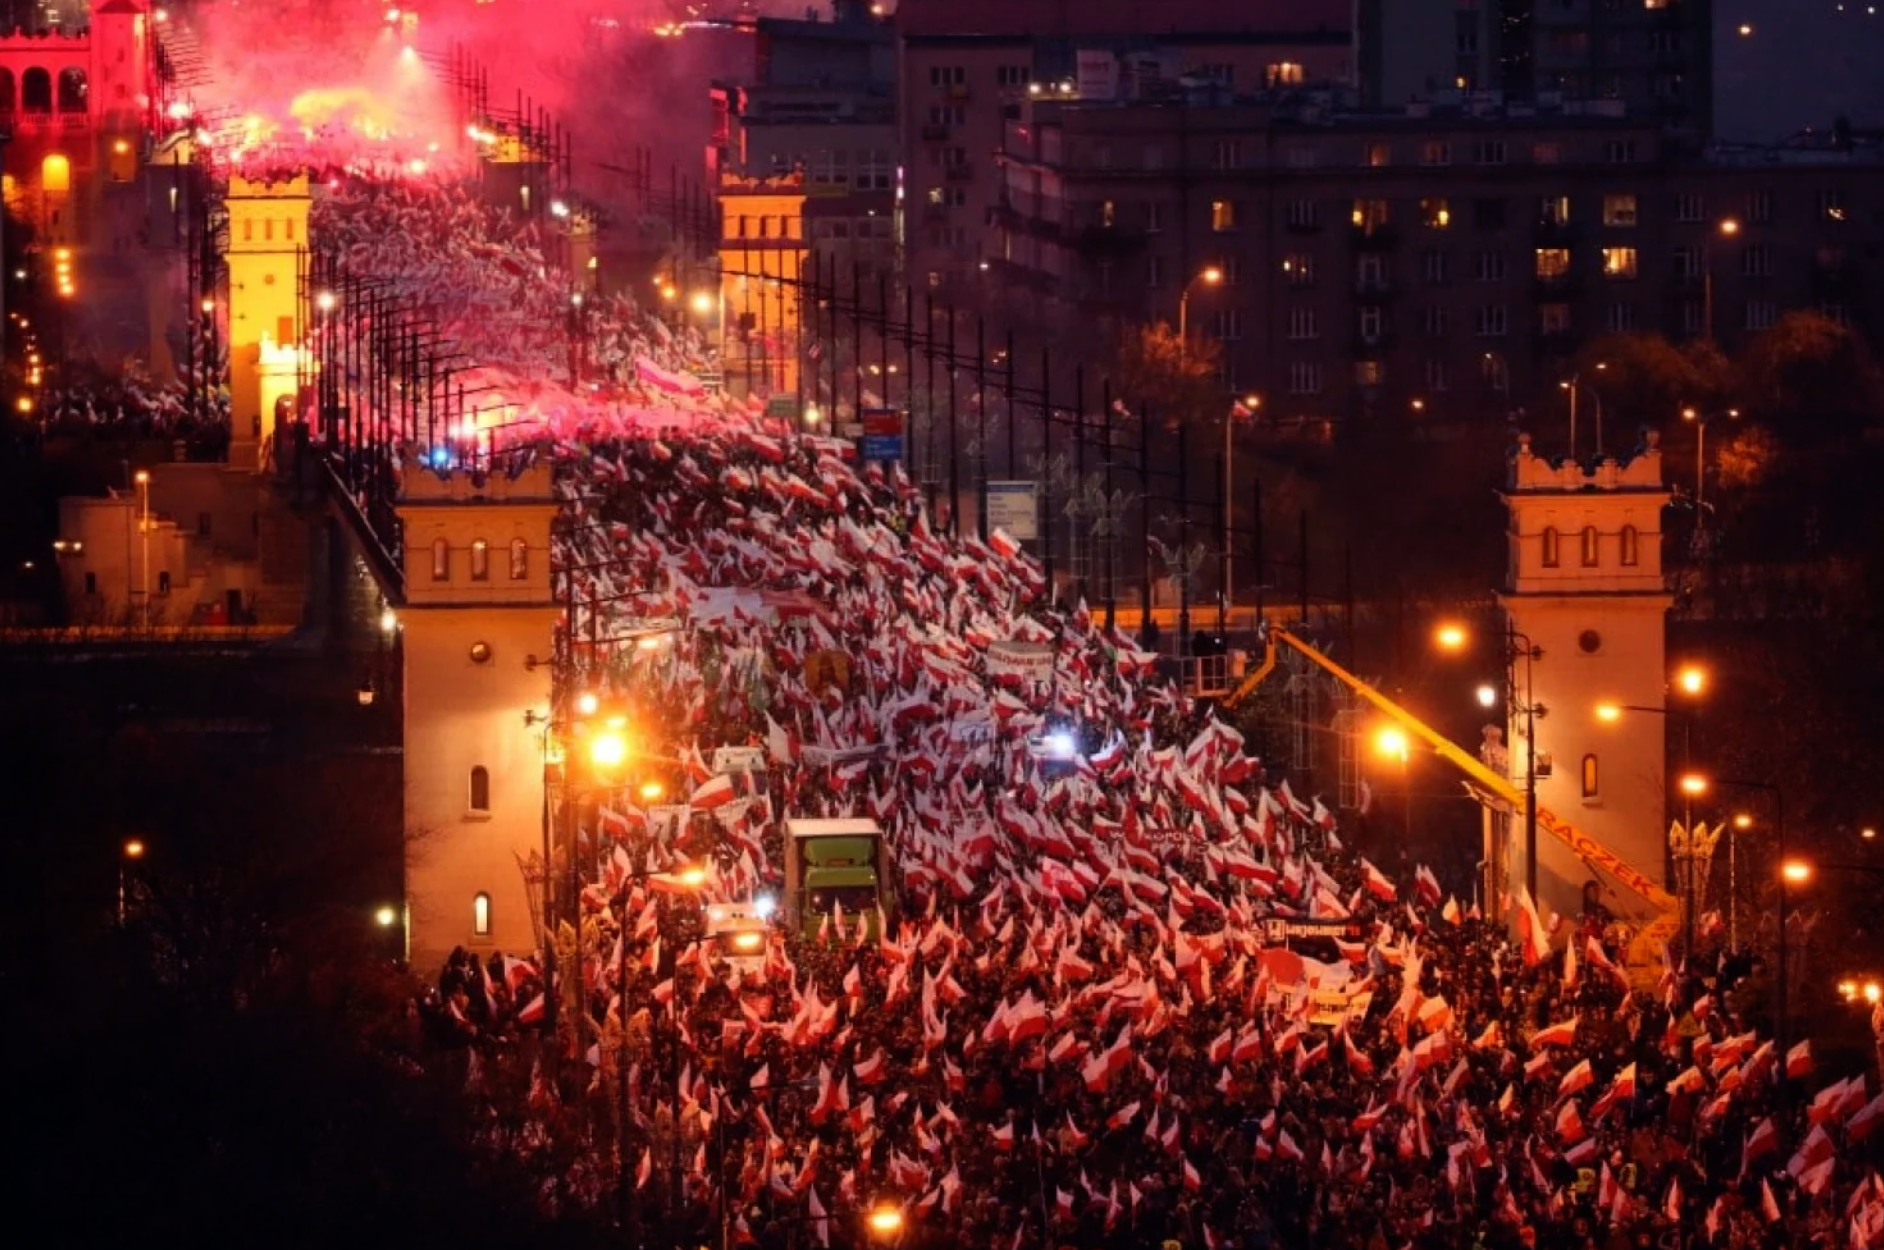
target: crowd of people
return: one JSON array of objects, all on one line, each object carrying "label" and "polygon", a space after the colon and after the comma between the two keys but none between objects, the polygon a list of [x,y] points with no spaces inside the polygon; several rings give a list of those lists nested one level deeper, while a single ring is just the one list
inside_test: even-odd
[{"label": "crowd of people", "polygon": [[[883,1200],[900,1205],[915,1245],[1300,1247],[1709,1245],[1861,1246],[1884,1243],[1884,1193],[1871,1129],[1884,1114],[1861,1078],[1818,1087],[1807,1048],[1780,1056],[1754,997],[1671,967],[1656,986],[1631,986],[1614,931],[1578,919],[1531,922],[1521,943],[1421,871],[1397,881],[1344,847],[1331,817],[1245,755],[1239,733],[1155,679],[1149,655],[1075,611],[1049,608],[1039,570],[998,533],[987,543],[935,534],[896,466],[854,468],[833,444],[727,423],[653,438],[558,446],[574,529],[562,557],[582,581],[577,637],[618,635],[648,617],[684,621],[666,647],[578,656],[642,724],[668,731],[696,805],[677,831],[623,797],[597,814],[582,934],[565,931],[560,966],[584,982],[581,1041],[566,1007],[559,1040],[578,1062],[565,1099],[607,1125],[586,1196],[600,1200],[616,1167],[628,1168],[644,1207],[711,1241],[722,1218],[734,1240],[860,1241],[860,1213]],[[849,918],[776,934],[762,973],[719,966],[669,928],[677,908],[633,874],[690,860],[710,865],[705,899],[745,899],[780,888],[783,815],[872,815],[887,831],[900,863],[897,916],[874,942]],[[457,1041],[538,1037],[546,1003],[538,963],[518,959],[452,977],[442,1012]],[[763,797],[714,778],[703,759],[719,745],[762,745],[771,763]],[[1001,659],[1007,639],[1048,647],[1051,669],[1017,677]],[[1791,1115],[1776,1100],[1781,1071],[1791,1071]],[[814,657],[846,656],[840,679]]]}]

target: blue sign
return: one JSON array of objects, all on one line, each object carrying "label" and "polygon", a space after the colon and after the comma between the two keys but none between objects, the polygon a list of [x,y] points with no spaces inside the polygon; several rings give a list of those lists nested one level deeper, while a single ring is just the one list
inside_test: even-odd
[{"label": "blue sign", "polygon": [[860,454],[865,461],[892,461],[901,460],[903,453],[903,441],[901,435],[867,435],[861,439]]},{"label": "blue sign", "polygon": [[894,461],[903,458],[904,420],[902,412],[894,409],[865,409],[861,414],[864,431],[860,444],[860,457],[867,461]]}]

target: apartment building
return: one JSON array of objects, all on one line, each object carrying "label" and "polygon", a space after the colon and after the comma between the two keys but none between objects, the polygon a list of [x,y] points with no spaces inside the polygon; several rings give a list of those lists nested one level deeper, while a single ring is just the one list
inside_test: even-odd
[{"label": "apartment building", "polygon": [[1355,70],[1350,0],[1078,0],[904,0],[897,13],[899,120],[907,217],[906,270],[910,283],[938,290],[974,280],[988,252],[987,214],[1001,202],[1004,176],[995,159],[1008,124],[1018,120],[1030,99],[1071,99],[1082,93],[1152,97],[1184,77],[1208,79],[1231,90],[1252,91],[1274,83],[1349,82]]},{"label": "apartment building", "polygon": [[[1713,332],[1729,349],[1791,308],[1815,308],[1879,337],[1878,245],[1884,230],[1884,149],[1846,137],[1781,149],[1743,149],[1695,158],[1653,118],[1632,118],[1614,103],[1490,112],[1419,105],[1393,113],[1344,111],[1329,92],[1264,99],[1197,90],[1167,102],[1034,101],[1008,128],[1001,160],[1005,199],[989,213],[990,279],[1041,322],[1094,331],[1160,318],[1175,323],[1187,287],[1190,332],[1219,342],[1225,391],[1262,394],[1268,414],[1330,420],[1499,416],[1561,379],[1564,363],[1584,341],[1608,332],[1657,330],[1677,338]],[[1217,284],[1193,280],[1210,267],[1222,276]]]}]

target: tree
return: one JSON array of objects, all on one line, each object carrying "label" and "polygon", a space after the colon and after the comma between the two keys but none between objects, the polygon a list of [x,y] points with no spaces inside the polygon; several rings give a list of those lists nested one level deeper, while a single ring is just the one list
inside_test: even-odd
[{"label": "tree", "polygon": [[1732,388],[1732,369],[1715,345],[1698,340],[1680,346],[1653,332],[1610,335],[1592,341],[1576,358],[1575,371],[1583,383],[1600,396],[1606,424],[1614,434],[1618,425],[1630,432],[1636,424],[1665,429],[1688,406],[1708,412],[1723,405]]},{"label": "tree", "polygon": [[1215,420],[1228,405],[1217,379],[1219,345],[1212,339],[1194,339],[1187,345],[1169,323],[1157,322],[1126,329],[1119,347],[1117,384],[1122,399],[1128,406],[1143,407],[1170,429],[1181,423],[1200,424]]},{"label": "tree", "polygon": [[1798,446],[1853,432],[1884,412],[1884,374],[1866,342],[1850,329],[1815,312],[1790,311],[1749,343],[1738,364],[1738,391],[1749,409],[1770,421],[1781,438]]}]

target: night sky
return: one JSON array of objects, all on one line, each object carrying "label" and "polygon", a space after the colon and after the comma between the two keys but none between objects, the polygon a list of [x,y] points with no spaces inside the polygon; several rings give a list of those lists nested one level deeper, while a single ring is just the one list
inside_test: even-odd
[{"label": "night sky", "polygon": [[[1726,140],[1773,141],[1805,128],[1828,129],[1834,117],[1847,116],[1855,126],[1884,128],[1884,0],[1715,0],[1717,135]],[[1742,24],[1752,27],[1750,35],[1739,34]]]}]

